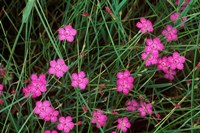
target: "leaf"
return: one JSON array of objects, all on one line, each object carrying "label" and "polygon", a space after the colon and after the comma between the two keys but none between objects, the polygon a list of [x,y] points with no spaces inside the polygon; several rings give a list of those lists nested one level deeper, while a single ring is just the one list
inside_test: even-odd
[{"label": "leaf", "polygon": [[25,8],[23,12],[22,21],[22,23],[27,23],[28,22],[28,18],[35,3],[35,0],[28,0],[28,3],[27,3]]}]

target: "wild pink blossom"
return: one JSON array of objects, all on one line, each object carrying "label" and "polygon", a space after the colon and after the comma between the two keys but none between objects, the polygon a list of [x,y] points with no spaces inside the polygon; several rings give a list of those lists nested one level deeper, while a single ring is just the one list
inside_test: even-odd
[{"label": "wild pink blossom", "polygon": [[176,75],[176,71],[171,69],[170,68],[167,72],[166,70],[164,76],[166,79],[173,80],[175,75]]},{"label": "wild pink blossom", "polygon": [[44,74],[40,74],[39,77],[35,74],[32,74],[31,77],[31,83],[27,85],[27,86],[23,88],[24,95],[26,96],[32,94],[32,97],[35,98],[41,96],[42,94],[43,93],[47,91],[46,84],[47,84],[46,77]]},{"label": "wild pink blossom", "polygon": [[148,105],[146,102],[142,102],[141,104],[140,102],[140,107],[138,108],[138,112],[139,111],[141,116],[143,117],[147,115],[148,114],[152,115],[151,114],[153,113],[152,108],[152,104],[149,103]]},{"label": "wild pink blossom", "polygon": [[148,53],[153,53],[157,54],[159,52],[157,51],[162,51],[164,48],[164,46],[161,42],[159,38],[156,38],[152,39],[147,39],[146,42],[147,46],[145,48],[145,52]]},{"label": "wild pink blossom", "polygon": [[183,0],[183,3],[180,3],[180,0],[176,0],[175,4],[177,5],[181,4],[181,10],[184,10],[187,5],[189,4],[190,0]]},{"label": "wild pink blossom", "polygon": [[118,133],[116,131],[112,131],[112,133]]},{"label": "wild pink blossom", "polygon": [[73,73],[72,76],[72,81],[71,85],[74,87],[77,87],[81,89],[82,90],[84,90],[89,82],[89,81],[84,72],[85,71],[81,71],[77,73]]},{"label": "wild pink blossom", "polygon": [[57,61],[55,60],[50,61],[50,66],[49,71],[48,69],[49,74],[54,74],[59,78],[63,76],[65,72],[69,71],[68,70],[68,67],[65,63],[63,59],[59,58]]},{"label": "wild pink blossom", "polygon": [[155,53],[147,53],[145,52],[141,54],[141,57],[144,61],[145,59],[145,66],[149,66],[155,64],[159,63],[158,62],[159,53],[153,52]]},{"label": "wild pink blossom", "polygon": [[59,133],[55,130],[51,130],[53,131],[49,130],[45,130],[44,133]]},{"label": "wild pink blossom", "polygon": [[184,27],[184,23],[187,19],[187,17],[185,17],[181,18],[180,13],[176,12],[177,13],[174,13],[170,15],[170,19],[175,23],[177,20],[181,19],[181,23],[180,26],[183,27]]},{"label": "wild pink blossom", "polygon": [[128,101],[130,100],[126,101],[126,106],[127,106],[126,110],[131,111],[135,111],[139,105],[137,101],[133,99],[134,100]]},{"label": "wild pink blossom", "polygon": [[60,28],[58,29],[59,37],[58,39],[61,40],[67,40],[69,42],[73,42],[74,41],[74,37],[77,33],[77,32],[70,24],[64,27],[65,28]]},{"label": "wild pink blossom", "polygon": [[163,30],[162,33],[166,38],[167,41],[177,40],[178,39],[177,35],[177,31],[178,32],[176,28],[172,27],[171,25],[167,25],[166,27],[167,28]]},{"label": "wild pink blossom", "polygon": [[71,116],[67,116],[65,117],[60,117],[59,120],[59,124],[57,125],[57,129],[61,131],[64,131],[65,133],[69,133],[71,129],[75,128],[74,127],[74,124],[72,120],[72,117]]},{"label": "wild pink blossom", "polygon": [[159,57],[158,62],[157,66],[158,70],[163,70],[161,71],[167,72],[170,66],[168,59],[168,57],[164,56],[166,57],[160,58]]},{"label": "wild pink blossom", "polygon": [[90,121],[94,124],[96,124],[96,127],[99,128],[105,126],[107,120],[107,116],[103,114],[103,111],[101,110],[95,110],[92,115],[92,120]]},{"label": "wild pink blossom", "polygon": [[138,27],[142,33],[151,32],[153,32],[153,28],[152,23],[151,21],[146,19],[142,17],[141,19],[140,17],[140,22],[138,22],[136,23],[136,27]]},{"label": "wild pink blossom", "polygon": [[179,70],[183,70],[184,66],[185,65],[183,65],[185,61],[185,57],[180,55],[178,52],[174,52],[172,56],[168,57],[168,60],[170,65],[170,69],[175,70],[177,68]]},{"label": "wild pink blossom", "polygon": [[121,131],[123,132],[127,132],[127,130],[131,127],[131,123],[129,121],[127,117],[123,117],[125,118],[118,118],[117,122],[118,121],[117,129],[123,130]]},{"label": "wild pink blossom", "polygon": [[2,95],[3,89],[3,84],[0,84],[0,95]]},{"label": "wild pink blossom", "polygon": [[117,83],[117,87],[116,88],[118,92],[123,92],[125,95],[129,93],[129,92],[133,87],[134,78],[129,74],[131,73],[127,70],[123,72],[118,72],[117,76],[118,78]]},{"label": "wild pink blossom", "polygon": [[48,115],[52,112],[52,108],[50,106],[50,102],[47,100],[46,100],[42,102],[41,101],[37,101],[36,104],[36,105],[33,111],[34,111],[34,113],[38,115],[43,119],[46,119],[44,118],[49,116]]},{"label": "wild pink blossom", "polygon": [[47,115],[44,119],[46,121],[56,122],[57,120],[57,118],[59,114],[59,112],[52,107],[52,111],[48,114]]}]

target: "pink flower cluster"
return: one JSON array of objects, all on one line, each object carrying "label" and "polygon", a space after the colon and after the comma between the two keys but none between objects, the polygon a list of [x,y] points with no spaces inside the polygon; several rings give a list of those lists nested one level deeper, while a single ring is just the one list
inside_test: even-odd
[{"label": "pink flower cluster", "polygon": [[133,87],[134,78],[131,76],[129,71],[127,70],[123,71],[125,72],[118,72],[117,75],[118,80],[117,81],[117,86],[116,88],[118,92],[123,92],[126,96]]},{"label": "pink flower cluster", "polygon": [[187,17],[183,17],[182,19],[179,12],[175,12],[177,13],[174,13],[170,15],[170,19],[175,23],[176,21],[181,20],[181,22],[182,22],[180,26],[183,27],[184,27],[184,23],[187,19]]},{"label": "pink flower cluster", "polygon": [[3,84],[0,84],[0,95],[2,95],[3,88]]},{"label": "pink flower cluster", "polygon": [[82,90],[84,90],[89,82],[89,81],[84,72],[82,71],[81,71],[77,73],[73,73],[72,76],[72,81],[71,85],[74,87],[77,87],[81,89]]},{"label": "pink flower cluster", "polygon": [[47,130],[45,130],[44,133],[59,133],[55,130],[51,130],[53,131]]},{"label": "pink flower cluster", "polygon": [[92,120],[90,121],[94,124],[96,124],[96,127],[99,128],[105,126],[107,120],[107,116],[103,114],[103,111],[101,110],[95,110],[92,115]]},{"label": "pink flower cluster", "polygon": [[62,41],[63,40],[67,40],[69,42],[73,42],[74,41],[74,37],[77,33],[77,31],[70,25],[65,26],[64,28],[60,28],[58,29],[59,37],[58,39]]},{"label": "pink flower cluster", "polygon": [[145,51],[146,52],[142,53],[141,57],[144,61],[145,59],[145,65],[148,66],[155,64],[157,64],[158,59],[159,55],[159,51],[162,51],[164,48],[164,46],[161,42],[159,38],[155,38],[153,39],[147,39],[146,42],[147,46],[145,46]]},{"label": "pink flower cluster", "polygon": [[46,100],[42,102],[41,101],[37,101],[36,104],[35,108],[34,109],[34,113],[38,115],[40,115],[38,116],[46,121],[56,122],[57,121],[57,117],[59,114],[59,112],[52,107],[51,106],[49,101],[47,100]]},{"label": "pink flower cluster", "polygon": [[179,53],[175,51],[172,55],[173,56],[168,56],[168,57],[166,56],[162,58],[159,58],[158,60],[158,64],[157,66],[158,70],[162,70],[165,74],[164,75],[165,78],[172,80],[174,79],[174,75],[176,75],[176,73],[175,69],[182,70],[183,70],[184,67],[185,57],[180,55]]},{"label": "pink flower cluster", "polygon": [[153,28],[152,23],[151,21],[146,19],[142,17],[141,19],[140,17],[140,22],[138,22],[136,23],[136,27],[138,27],[143,34],[144,32],[144,34],[148,32],[153,32]]},{"label": "pink flower cluster", "polygon": [[181,10],[184,10],[188,4],[189,4],[190,0],[183,0],[183,3],[180,3],[180,0],[176,0],[175,4],[177,5],[181,4]]},{"label": "pink flower cluster", "polygon": [[117,129],[122,130],[122,132],[127,132],[127,130],[131,127],[131,123],[129,121],[127,117],[123,117],[125,118],[118,118],[117,122],[118,121]]},{"label": "pink flower cluster", "polygon": [[24,89],[23,87],[23,92],[25,96],[27,96],[31,94],[32,94],[32,97],[35,98],[41,96],[42,94],[43,93],[47,91],[46,84],[47,84],[46,77],[44,74],[40,74],[39,77],[35,74],[32,74],[31,77],[31,83],[27,85]]},{"label": "pink flower cluster", "polygon": [[69,133],[71,129],[75,128],[74,127],[74,124],[72,120],[72,117],[71,116],[67,116],[65,117],[60,117],[59,120],[59,124],[57,125],[57,129],[61,131],[64,131],[65,133]]},{"label": "pink flower cluster", "polygon": [[68,70],[68,67],[65,63],[63,59],[59,58],[57,61],[55,60],[50,61],[50,66],[49,71],[48,69],[49,74],[54,74],[59,78],[63,76],[65,72],[69,71]]},{"label": "pink flower cluster", "polygon": [[168,25],[167,24],[166,29],[163,30],[162,33],[166,38],[167,41],[177,40],[178,38],[177,34],[178,30],[170,25]]},{"label": "pink flower cluster", "polygon": [[137,111],[139,111],[141,116],[143,117],[147,115],[148,114],[152,115],[151,114],[153,113],[152,108],[152,104],[148,103],[148,104],[145,102],[140,102],[140,103],[139,105],[137,101],[133,99],[134,100],[129,101],[129,99],[126,103],[126,107],[127,106],[126,110],[131,111],[139,110]]}]

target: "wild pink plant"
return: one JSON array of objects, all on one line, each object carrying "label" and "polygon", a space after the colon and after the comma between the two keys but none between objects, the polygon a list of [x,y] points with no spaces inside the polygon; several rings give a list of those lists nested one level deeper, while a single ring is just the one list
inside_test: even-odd
[{"label": "wild pink plant", "polygon": [[184,0],[183,3],[180,3],[180,0],[176,0],[175,4],[177,5],[182,4],[181,6],[181,10],[184,10],[188,4],[189,4],[190,0]]},{"label": "wild pink plant", "polygon": [[74,87],[77,87],[81,89],[82,90],[84,90],[89,82],[88,78],[86,76],[84,71],[81,71],[77,73],[73,73],[72,76],[72,81],[71,85]]},{"label": "wild pink plant", "polygon": [[145,52],[148,53],[152,53],[156,54],[159,52],[157,51],[162,51],[164,48],[164,46],[161,42],[159,38],[156,38],[152,39],[147,39],[146,42],[147,46],[145,48]]},{"label": "wild pink plant", "polygon": [[70,24],[66,26],[63,27],[65,28],[60,28],[58,29],[59,37],[58,39],[62,41],[63,40],[67,40],[69,42],[73,42],[74,41],[74,37],[77,33],[77,32]]},{"label": "wild pink plant", "polygon": [[49,130],[45,130],[44,133],[59,133],[55,130],[51,130],[53,131]]},{"label": "wild pink plant", "polygon": [[170,69],[175,70],[177,68],[179,70],[183,70],[184,66],[185,65],[183,65],[185,61],[185,57],[180,55],[179,53],[175,51],[172,55],[173,56],[168,57],[168,61],[170,65]]},{"label": "wild pink plant", "polygon": [[125,95],[129,93],[129,92],[133,87],[134,78],[131,76],[129,71],[127,70],[124,72],[118,72],[117,75],[118,78],[117,83],[117,87],[116,88],[118,92],[123,92]]},{"label": "wild pink plant", "polygon": [[145,52],[141,54],[141,57],[144,61],[145,59],[145,66],[149,66],[155,64],[159,63],[158,62],[159,53],[153,52],[155,53],[147,53]]},{"label": "wild pink plant", "polygon": [[170,25],[168,25],[167,24],[166,29],[163,30],[162,33],[166,38],[167,41],[177,40],[178,39],[177,34],[178,30]]},{"label": "wild pink plant", "polygon": [[171,69],[170,68],[167,72],[166,70],[164,76],[166,79],[173,80],[175,75],[176,75],[176,71]]},{"label": "wild pink plant", "polygon": [[0,95],[2,95],[3,89],[3,84],[0,84]]},{"label": "wild pink plant", "polygon": [[163,70],[161,71],[167,72],[170,66],[168,59],[168,57],[166,56],[162,57],[164,58],[160,58],[159,57],[157,66],[158,70]]},{"label": "wild pink plant", "polygon": [[98,109],[98,110],[93,111],[92,118],[91,122],[94,124],[96,124],[96,127],[99,128],[105,126],[107,120],[107,116],[103,114],[103,111]]},{"label": "wild pink plant", "polygon": [[184,27],[184,22],[187,21],[187,17],[185,17],[181,18],[180,13],[176,12],[177,13],[174,13],[170,15],[170,19],[175,23],[177,20],[181,19],[181,22],[180,26],[183,27]]},{"label": "wild pink plant", "polygon": [[61,78],[64,74],[64,73],[68,71],[68,67],[65,63],[63,59],[59,58],[57,61],[55,60],[50,61],[50,66],[49,71],[48,69],[49,74],[54,74],[59,78]]},{"label": "wild pink plant", "polygon": [[148,105],[146,102],[142,102],[141,104],[140,102],[140,107],[138,108],[138,112],[139,111],[141,116],[143,117],[147,115],[148,114],[152,115],[151,114],[153,113],[152,108],[152,104],[149,103]]},{"label": "wild pink plant", "polygon": [[127,132],[127,130],[131,127],[131,123],[129,121],[127,117],[123,117],[125,118],[118,118],[117,122],[118,121],[117,129],[122,130],[122,132]]},{"label": "wild pink plant", "polygon": [[141,32],[145,34],[147,32],[153,32],[153,28],[152,23],[151,21],[146,19],[142,17],[141,19],[140,17],[140,22],[138,22],[136,23],[136,27],[138,27],[139,28]]},{"label": "wild pink plant", "polygon": [[74,124],[72,120],[72,117],[71,116],[67,116],[65,117],[60,117],[59,120],[59,124],[57,125],[57,129],[61,131],[64,131],[65,133],[69,133],[71,129],[75,128],[74,127]]},{"label": "wild pink plant", "polygon": [[52,107],[51,106],[52,110],[48,115],[47,113],[47,116],[43,119],[46,121],[56,122],[57,120],[57,118],[59,114],[59,112]]},{"label": "wild pink plant", "polygon": [[131,111],[135,111],[139,105],[137,101],[133,99],[134,100],[128,101],[130,100],[126,101],[126,106],[127,106],[126,110]]}]

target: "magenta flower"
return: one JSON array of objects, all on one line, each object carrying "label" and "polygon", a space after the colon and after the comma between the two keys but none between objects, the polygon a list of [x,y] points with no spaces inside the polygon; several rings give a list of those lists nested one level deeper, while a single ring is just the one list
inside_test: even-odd
[{"label": "magenta flower", "polygon": [[94,124],[96,124],[96,127],[99,128],[105,126],[107,120],[107,116],[103,114],[103,111],[101,110],[95,110],[92,115],[92,120],[90,121]]},{"label": "magenta flower", "polygon": [[118,72],[117,75],[118,79],[117,82],[117,86],[116,88],[118,92],[123,92],[125,95],[129,93],[129,92],[133,87],[134,78],[131,76],[129,71],[127,70],[123,72]]},{"label": "magenta flower", "polygon": [[[182,5],[181,6],[181,10],[184,10],[187,5],[189,4],[190,0],[185,0],[183,1],[185,2],[181,3]],[[181,0],[176,0],[175,4],[178,5],[180,4],[180,1]]]},{"label": "magenta flower", "polygon": [[56,122],[57,120],[57,118],[59,114],[59,112],[53,108],[52,107],[52,111],[43,119],[46,121]]},{"label": "magenta flower", "polygon": [[52,112],[52,108],[50,106],[50,102],[46,100],[42,102],[41,101],[37,101],[36,104],[36,106],[33,111],[34,111],[34,113],[38,115],[43,119],[46,119],[44,118],[49,116],[48,115]]},{"label": "magenta flower", "polygon": [[177,35],[177,31],[178,32],[176,28],[172,27],[171,25],[167,25],[166,27],[167,28],[163,30],[162,33],[166,38],[167,41],[177,40],[178,39]]},{"label": "magenta flower", "polygon": [[130,100],[126,101],[126,106],[127,106],[126,110],[131,111],[135,111],[139,105],[137,101],[133,99],[134,100],[128,101]]},{"label": "magenta flower", "polygon": [[144,101],[142,104],[141,102],[139,109],[138,107],[138,111],[139,111],[141,116],[143,117],[147,115],[148,114],[152,115],[151,114],[153,113],[152,109],[152,105],[150,104],[146,104]]},{"label": "magenta flower", "polygon": [[182,22],[180,26],[183,27],[184,27],[184,22],[187,21],[187,17],[182,18],[182,20],[180,14],[181,13],[176,12],[178,13],[174,13],[170,15],[170,19],[175,23],[178,19],[181,19],[181,21]]},{"label": "magenta flower", "polygon": [[3,88],[3,84],[0,84],[0,95],[2,95]]},{"label": "magenta flower", "polygon": [[58,29],[59,37],[58,39],[61,40],[67,40],[69,42],[73,42],[74,38],[74,37],[77,33],[77,31],[70,25],[65,26],[64,28],[60,28]]},{"label": "magenta flower", "polygon": [[155,64],[159,63],[158,62],[159,53],[153,52],[155,53],[147,53],[145,52],[141,54],[141,57],[144,61],[145,59],[145,66],[149,66]]},{"label": "magenta flower", "polygon": [[51,130],[53,131],[49,130],[45,130],[44,133],[59,133],[55,130]]},{"label": "magenta flower", "polygon": [[159,57],[158,62],[157,66],[158,70],[163,70],[161,71],[167,72],[170,66],[170,64],[168,60],[168,57],[164,56],[166,57],[160,58]]},{"label": "magenta flower", "polygon": [[146,19],[142,17],[141,19],[140,17],[140,22],[138,22],[136,23],[136,27],[138,27],[142,33],[151,32],[153,32],[153,28],[152,23],[151,21]]},{"label": "magenta flower", "polygon": [[166,79],[173,80],[175,75],[176,75],[176,71],[171,69],[169,69],[169,70],[165,72],[164,76]]},{"label": "magenta flower", "polygon": [[31,77],[31,83],[26,86],[28,87],[24,87],[23,90],[25,96],[32,94],[32,97],[35,98],[41,96],[42,94],[43,93],[47,91],[46,84],[47,84],[46,77],[44,74],[40,74],[39,77],[35,74],[32,74]]},{"label": "magenta flower", "polygon": [[168,60],[170,65],[170,69],[175,70],[177,68],[179,70],[183,70],[184,66],[185,65],[183,65],[185,61],[185,57],[183,56],[179,56],[181,55],[177,52],[174,52],[172,56],[168,57]]},{"label": "magenta flower", "polygon": [[49,74],[54,74],[59,78],[63,76],[65,72],[69,71],[68,70],[68,67],[65,63],[63,59],[59,58],[56,62],[55,60],[50,61],[50,66],[49,71],[48,69]]},{"label": "magenta flower", "polygon": [[146,42],[147,46],[145,48],[145,52],[148,53],[152,53],[156,54],[159,52],[157,51],[162,51],[164,48],[164,46],[161,42],[159,38],[156,38],[152,39],[147,39]]},{"label": "magenta flower", "polygon": [[84,76],[86,76],[84,72],[82,71],[81,71],[77,73],[73,73],[72,76],[72,81],[71,85],[74,87],[77,87],[81,89],[82,90],[84,90],[89,82],[88,78],[86,77]]},{"label": "magenta flower", "polygon": [[66,116],[68,117],[60,117],[59,120],[59,124],[57,125],[57,129],[61,131],[63,130],[65,133],[69,133],[71,129],[75,128],[74,127],[74,123],[72,121],[72,117],[70,116]]},{"label": "magenta flower", "polygon": [[131,127],[131,123],[129,121],[127,117],[123,117],[125,118],[118,118],[117,122],[118,121],[117,129],[119,129],[123,131],[123,132],[127,132],[128,128],[129,128]]}]

